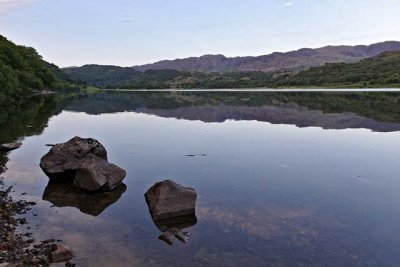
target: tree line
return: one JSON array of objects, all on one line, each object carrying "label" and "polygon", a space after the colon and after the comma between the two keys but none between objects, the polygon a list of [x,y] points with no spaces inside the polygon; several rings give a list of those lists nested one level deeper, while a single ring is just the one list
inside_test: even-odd
[{"label": "tree line", "polygon": [[57,89],[71,87],[72,85],[67,76],[55,65],[44,61],[34,48],[17,45],[0,35],[0,103],[4,102],[7,98],[12,99],[17,98],[25,94],[35,90],[52,89]]}]

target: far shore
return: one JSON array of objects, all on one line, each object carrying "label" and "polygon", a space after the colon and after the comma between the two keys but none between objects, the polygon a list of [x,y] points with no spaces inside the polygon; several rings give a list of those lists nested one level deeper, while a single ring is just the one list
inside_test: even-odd
[{"label": "far shore", "polygon": [[95,89],[91,88],[85,89],[85,88],[81,90],[95,91],[93,90],[104,91],[110,91],[133,92],[194,92],[400,92],[400,88],[230,88],[208,89],[174,89],[170,88],[166,89],[122,89],[124,88],[116,89],[103,89],[99,88]]}]

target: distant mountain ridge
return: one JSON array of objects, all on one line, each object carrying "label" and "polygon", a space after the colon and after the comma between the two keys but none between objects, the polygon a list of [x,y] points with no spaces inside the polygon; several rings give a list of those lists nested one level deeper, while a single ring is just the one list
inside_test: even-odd
[{"label": "distant mountain ridge", "polygon": [[303,70],[312,67],[321,66],[327,63],[350,63],[359,61],[363,59],[375,56],[383,52],[400,50],[400,41],[387,41],[370,45],[344,46],[327,46],[315,49],[307,48],[303,48],[298,50],[283,53],[277,52],[267,55],[252,57],[253,56],[243,57],[226,57],[223,55],[206,55],[199,57],[193,57],[171,60],[165,60],[149,64],[137,66],[133,66],[134,69],[139,71],[168,69],[183,71],[214,72],[258,71],[269,72],[287,70]]},{"label": "distant mountain ridge", "polygon": [[77,68],[71,68],[63,69],[64,73],[74,82],[105,88],[145,89],[192,88],[200,89],[205,88],[252,88],[263,87],[273,88],[299,86],[304,87],[314,86],[325,87],[351,87],[355,88],[366,87],[400,87],[400,50],[383,52],[373,57],[367,58],[354,63],[327,63],[322,66],[313,67],[300,71],[287,71],[265,72],[256,71],[250,72],[206,73],[163,69],[139,71],[132,68],[126,68],[113,66],[87,65]]}]

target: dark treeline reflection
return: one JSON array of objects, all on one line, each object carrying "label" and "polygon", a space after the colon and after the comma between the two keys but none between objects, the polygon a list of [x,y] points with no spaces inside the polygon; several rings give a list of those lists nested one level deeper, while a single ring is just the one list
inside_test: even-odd
[{"label": "dark treeline reflection", "polygon": [[[47,95],[41,95],[21,97],[20,99],[11,99],[6,103],[0,105],[0,144],[5,143],[14,142],[26,136],[40,135],[46,127],[50,117],[59,114],[68,103],[70,101],[80,93],[71,91],[67,93],[63,93]],[[0,173],[5,172],[5,166],[8,160],[7,153],[0,153]]]},{"label": "dark treeline reflection", "polygon": [[40,134],[46,126],[49,118],[54,115],[60,112],[61,110],[58,105],[57,97],[53,94],[48,96],[40,96],[25,98],[18,102],[15,102],[0,106],[0,143],[12,142],[21,137]]},{"label": "dark treeline reflection", "polygon": [[93,114],[133,111],[156,115],[162,117],[167,117],[191,120],[199,120],[207,122],[222,122],[228,119],[237,120],[255,120],[269,122],[275,124],[292,124],[302,127],[314,126],[329,129],[364,128],[384,132],[400,130],[400,110],[398,106],[400,102],[400,93],[378,92],[342,93],[328,92],[284,92],[280,93],[260,92],[101,92],[101,93],[83,96],[76,99],[65,109]]},{"label": "dark treeline reflection", "polygon": [[[0,143],[4,143],[13,142],[23,137],[42,133],[43,130],[46,126],[49,118],[53,115],[61,111],[56,97],[52,95],[53,96],[39,96],[23,98],[17,101],[11,101],[6,104],[0,106]],[[6,169],[6,164],[8,160],[7,153],[0,153],[0,173],[3,173]]]}]

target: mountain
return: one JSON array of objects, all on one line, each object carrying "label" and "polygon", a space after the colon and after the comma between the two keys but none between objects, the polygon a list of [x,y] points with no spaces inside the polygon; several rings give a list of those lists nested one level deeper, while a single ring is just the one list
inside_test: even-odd
[{"label": "mountain", "polygon": [[400,84],[400,51],[392,51],[390,52],[384,52],[371,58],[364,59],[354,63],[326,63],[324,66],[314,67],[301,71],[257,72],[206,73],[171,70],[147,70],[142,72],[129,68],[110,66],[87,65],[79,68],[72,68],[64,69],[65,73],[71,77],[74,81],[96,86],[110,88],[140,89],[193,88],[228,88],[283,87],[300,86],[307,87],[312,86],[371,87],[394,86],[398,87]]},{"label": "mountain", "polygon": [[400,42],[394,41],[388,41],[365,46],[366,45],[350,46],[328,46],[316,49],[304,48],[299,50],[283,53],[277,52],[267,55],[252,57],[234,57],[230,58],[222,55],[206,55],[199,57],[193,57],[181,59],[159,61],[155,63],[138,66],[134,66],[133,68],[140,71],[149,70],[170,69],[184,71],[213,72],[236,72],[259,71],[268,72],[286,70],[302,70],[311,67],[324,65],[325,63],[356,62],[362,59],[377,55],[382,52],[400,50]]},{"label": "mountain", "polygon": [[277,84],[287,86],[328,85],[343,84],[347,84],[367,86],[398,84],[400,84],[400,51],[392,51],[390,52],[384,52],[371,58],[364,59],[358,62],[349,64],[339,63],[328,63],[321,67],[313,67],[307,70],[298,73],[294,75],[281,76]]}]

